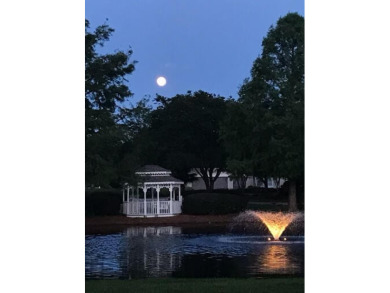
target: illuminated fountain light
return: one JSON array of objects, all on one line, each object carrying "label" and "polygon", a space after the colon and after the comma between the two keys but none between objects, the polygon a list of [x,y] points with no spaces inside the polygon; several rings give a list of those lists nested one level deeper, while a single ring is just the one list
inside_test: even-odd
[{"label": "illuminated fountain light", "polygon": [[[274,239],[278,241],[280,237],[286,228],[296,219],[302,214],[300,213],[294,213],[272,212],[259,212],[251,211],[248,213],[259,219],[265,224],[269,231],[272,235]],[[285,241],[288,239],[284,238],[282,239]]]}]

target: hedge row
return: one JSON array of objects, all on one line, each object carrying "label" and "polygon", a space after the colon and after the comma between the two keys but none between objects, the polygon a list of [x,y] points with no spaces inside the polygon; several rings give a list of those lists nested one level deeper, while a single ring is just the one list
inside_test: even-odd
[{"label": "hedge row", "polygon": [[[203,193],[197,193],[185,195],[183,200],[182,211],[185,214],[201,215],[214,214],[220,214],[239,213],[247,208],[248,201],[251,197],[246,195],[242,195],[223,193]],[[98,190],[94,191],[86,191],[85,196],[85,216],[97,216],[120,215],[120,206],[122,203],[122,191],[118,190]],[[299,204],[299,208],[303,209],[302,204]]]},{"label": "hedge row", "polygon": [[199,193],[195,194],[190,194],[185,196],[183,200],[182,208],[182,212],[185,214],[201,215],[212,214],[222,214],[237,213],[242,211],[246,209],[247,203],[247,199],[241,196],[233,194],[211,193]]},{"label": "hedge row", "polygon": [[116,215],[120,215],[120,206],[122,202],[122,191],[118,190],[98,190],[94,191],[86,191],[85,196],[85,216],[97,216]]}]

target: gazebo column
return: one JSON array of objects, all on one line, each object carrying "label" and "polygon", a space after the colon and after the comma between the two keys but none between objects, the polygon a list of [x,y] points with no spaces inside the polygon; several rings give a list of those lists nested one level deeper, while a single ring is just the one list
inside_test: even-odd
[{"label": "gazebo column", "polygon": [[154,192],[153,188],[154,190],[153,186],[150,187],[151,193],[151,201],[150,205],[151,209],[151,214],[155,214],[154,211]]},{"label": "gazebo column", "polygon": [[181,185],[178,186],[179,190],[179,201],[182,202],[181,189]]},{"label": "gazebo column", "polygon": [[143,189],[144,195],[144,216],[148,215],[147,214],[147,208],[146,197],[147,189],[145,185],[144,185]]},{"label": "gazebo column", "polygon": [[127,202],[126,207],[127,205],[126,214],[128,215],[130,214],[130,210],[129,195],[129,185],[127,185]]},{"label": "gazebo column", "polygon": [[137,182],[136,191],[136,199],[137,197],[136,206],[136,214],[140,214],[140,209],[139,194],[139,187]]},{"label": "gazebo column", "polygon": [[131,186],[131,200],[132,198],[131,203],[132,201],[131,206],[131,213],[134,214],[136,213],[135,208],[136,210],[136,204],[137,204],[135,200],[134,199],[134,186]]},{"label": "gazebo column", "polygon": [[172,203],[172,197],[173,187],[171,183],[169,188],[170,194],[170,213],[171,215],[173,210]]},{"label": "gazebo column", "polygon": [[123,187],[122,192],[122,204],[123,202],[122,206],[122,210],[121,213],[124,214],[125,212],[125,206],[126,208],[125,201],[125,187]]},{"label": "gazebo column", "polygon": [[159,199],[160,187],[158,184],[156,189],[157,195],[157,215],[161,214],[160,213],[160,201]]}]

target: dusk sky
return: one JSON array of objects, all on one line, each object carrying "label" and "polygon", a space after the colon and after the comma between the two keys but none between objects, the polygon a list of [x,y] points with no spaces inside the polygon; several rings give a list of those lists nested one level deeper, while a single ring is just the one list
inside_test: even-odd
[{"label": "dusk sky", "polygon": [[[271,0],[267,1],[253,0],[229,0],[219,1],[199,0],[195,1],[179,0],[115,0],[85,0],[86,19],[90,21],[91,29],[105,23],[116,30],[101,52],[112,52],[116,50],[126,50],[131,46],[134,52],[132,59],[138,61],[135,71],[128,77],[130,90],[135,94],[130,102],[135,102],[148,94],[153,100],[157,93],[167,97],[185,93],[189,90],[193,91],[202,90],[223,96],[237,98],[237,92],[244,79],[250,76],[250,70],[255,59],[261,53],[261,43],[271,25],[276,24],[277,20],[289,12],[297,12],[304,17],[304,0]],[[155,83],[158,76],[165,76],[168,82],[164,87],[160,87]]]}]

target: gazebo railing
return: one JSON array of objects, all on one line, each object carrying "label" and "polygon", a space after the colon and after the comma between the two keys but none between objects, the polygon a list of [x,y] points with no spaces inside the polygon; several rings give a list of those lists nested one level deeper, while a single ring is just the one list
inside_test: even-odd
[{"label": "gazebo railing", "polygon": [[[176,214],[181,213],[181,201],[172,201],[172,211],[170,211],[170,200],[160,200],[159,203],[160,206],[159,213],[157,211],[157,200],[146,199],[146,215],[165,215]],[[143,199],[133,199],[128,202],[124,202],[122,206],[123,214],[130,215],[145,215],[145,203]]]},{"label": "gazebo railing", "polygon": [[172,201],[172,213],[175,214],[180,214],[181,212],[181,206],[182,202],[180,201]]},{"label": "gazebo railing", "polygon": [[160,201],[160,214],[169,214],[170,212],[169,208],[170,204],[170,201]]}]

